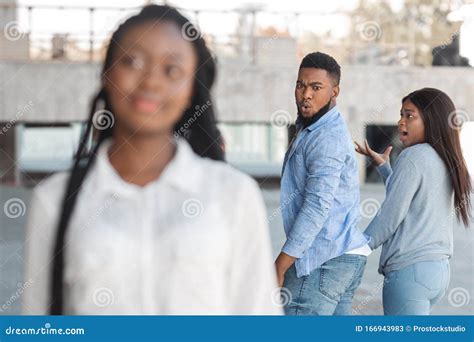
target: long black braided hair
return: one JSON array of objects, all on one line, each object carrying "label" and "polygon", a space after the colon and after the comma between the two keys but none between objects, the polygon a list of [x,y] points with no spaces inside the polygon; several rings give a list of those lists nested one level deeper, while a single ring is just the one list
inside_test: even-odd
[{"label": "long black braided hair", "polygon": [[[132,16],[119,26],[112,36],[107,50],[102,72],[102,76],[110,68],[114,57],[124,36],[131,28],[150,21],[163,21],[175,23],[183,31],[196,35],[191,39],[187,39],[193,44],[198,60],[198,67],[195,73],[194,90],[191,106],[186,110],[178,123],[174,126],[174,134],[182,136],[188,141],[196,154],[216,160],[224,160],[224,153],[220,144],[222,140],[217,126],[210,93],[216,74],[216,67],[214,59],[196,27],[173,7],[154,5],[148,5],[141,10],[139,14]],[[102,87],[93,99],[86,128],[80,142],[66,190],[59,222],[54,249],[51,290],[51,300],[50,315],[63,315],[63,282],[64,270],[65,238],[69,222],[81,187],[89,169],[94,162],[97,150],[105,139],[112,136],[112,127],[94,132],[94,116],[101,104],[102,110],[112,112],[111,105],[106,90]],[[197,117],[193,110],[204,104],[207,104]]]}]

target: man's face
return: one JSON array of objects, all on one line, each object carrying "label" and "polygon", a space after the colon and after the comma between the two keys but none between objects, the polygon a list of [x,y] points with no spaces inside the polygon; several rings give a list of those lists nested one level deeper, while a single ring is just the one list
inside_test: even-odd
[{"label": "man's face", "polygon": [[310,118],[322,108],[327,105],[330,100],[335,105],[335,100],[339,92],[339,86],[335,84],[335,80],[328,74],[326,70],[314,68],[301,68],[299,71],[295,89],[295,98],[298,109],[302,116],[306,118]]}]

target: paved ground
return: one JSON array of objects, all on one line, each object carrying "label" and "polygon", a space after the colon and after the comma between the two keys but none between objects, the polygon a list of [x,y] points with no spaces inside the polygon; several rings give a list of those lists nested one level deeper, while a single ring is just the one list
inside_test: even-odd
[{"label": "paved ground", "polygon": [[[22,244],[24,237],[24,225],[27,212],[30,190],[0,186],[0,258],[0,314],[18,314],[22,300],[17,298],[16,293],[22,282],[22,257],[23,253]],[[474,229],[467,230],[460,226],[455,228],[455,254],[451,261],[451,282],[448,292],[441,302],[434,309],[432,313],[439,315],[474,315],[474,309],[473,301],[474,293]],[[360,314],[369,315],[377,315],[382,314],[381,296],[382,292],[382,278],[377,272],[379,251],[375,251],[369,258],[362,283],[355,296],[353,308]],[[263,192],[270,219],[273,249],[276,256],[284,240],[284,236],[280,214],[272,215],[278,207],[279,189],[264,189]],[[365,185],[362,190],[362,202],[366,200],[365,212],[376,214],[371,209],[371,203],[382,202],[384,195],[384,190],[382,186],[376,185]],[[25,204],[26,214],[21,216],[23,208],[17,206],[18,211],[10,210],[9,217],[5,214],[4,205],[13,198],[20,198]],[[365,217],[361,223],[361,228],[366,226],[370,219]]]}]

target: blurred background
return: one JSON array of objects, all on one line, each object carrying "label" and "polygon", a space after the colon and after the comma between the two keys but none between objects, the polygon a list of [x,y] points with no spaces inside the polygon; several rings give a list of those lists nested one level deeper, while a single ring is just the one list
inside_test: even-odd
[{"label": "blurred background", "polygon": [[[283,244],[284,236],[279,209],[279,177],[284,154],[294,130],[296,111],[293,95],[299,61],[308,52],[321,51],[334,56],[342,67],[341,93],[338,99],[338,107],[345,118],[354,141],[367,139],[374,149],[381,151],[390,144],[394,145],[393,162],[401,149],[396,129],[402,97],[421,87],[434,87],[445,91],[456,103],[458,120],[452,124],[460,127],[463,149],[471,174],[474,174],[474,59],[474,1],[436,0],[397,0],[269,1],[252,2],[233,0],[222,2],[210,0],[193,1],[85,0],[0,0],[0,205],[4,208],[0,213],[0,314],[18,314],[21,304],[21,293],[28,284],[22,277],[24,227],[32,187],[49,174],[69,168],[87,117],[89,101],[99,86],[101,64],[110,35],[122,21],[148,3],[175,5],[195,23],[215,55],[218,63],[218,79],[214,91],[215,104],[229,162],[255,178],[261,186],[267,207],[275,256]],[[433,314],[474,314],[471,298],[474,293],[474,240],[472,231],[458,225],[455,229],[455,254],[452,260],[452,278],[449,291]],[[382,277],[377,274],[378,250],[370,256],[362,284],[356,294],[353,311],[357,314],[381,314]],[[362,195],[360,228],[364,229],[376,213],[384,197],[384,188],[370,163],[358,155]]]}]

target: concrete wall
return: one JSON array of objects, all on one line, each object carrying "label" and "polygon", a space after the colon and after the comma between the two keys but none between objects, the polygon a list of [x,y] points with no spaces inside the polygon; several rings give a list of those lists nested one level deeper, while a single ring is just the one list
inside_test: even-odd
[{"label": "concrete wall", "polygon": [[[99,66],[94,64],[54,62],[1,62],[0,67],[0,121],[14,120],[19,121],[31,121],[35,122],[44,121],[62,121],[83,120],[87,117],[88,109],[88,104],[92,95],[97,89],[99,77]],[[29,110],[23,110],[29,103],[33,103]]]},{"label": "concrete wall", "polygon": [[[452,97],[458,108],[466,111],[474,120],[474,69],[445,67],[431,68],[372,66],[343,66],[339,107],[346,116],[350,125],[358,125],[368,121],[372,123],[393,123],[397,120],[400,103],[400,99],[410,91],[426,86],[435,87],[445,91]],[[98,87],[100,66],[96,64],[53,62],[13,62],[1,61],[0,66],[0,121],[17,120],[18,112],[31,101],[34,107],[22,114],[20,121],[57,121],[82,120],[86,118],[89,100]],[[264,66],[223,60],[219,65],[218,81],[214,90],[215,99],[220,119],[224,121],[252,121],[269,122],[272,113],[278,110],[288,111],[294,116],[295,109],[293,95],[294,84],[296,79],[297,65],[289,67]]]},{"label": "concrete wall", "polygon": [[[433,68],[370,66],[343,66],[339,106],[349,125],[353,138],[360,141],[365,138],[365,124],[384,124],[395,125],[399,117],[400,101],[403,96],[416,89],[424,87],[436,87],[448,93],[459,109],[464,111],[474,121],[474,68],[443,67]],[[100,66],[96,64],[53,62],[7,62],[0,62],[0,121],[57,121],[84,120],[87,116],[89,100],[98,87]],[[247,121],[270,122],[273,114],[278,111],[287,112],[294,120],[295,112],[293,92],[297,71],[297,65],[276,67],[272,65],[265,66],[231,60],[220,60],[218,79],[214,92],[218,116],[221,121]],[[361,159],[361,176],[365,175]]]}]

